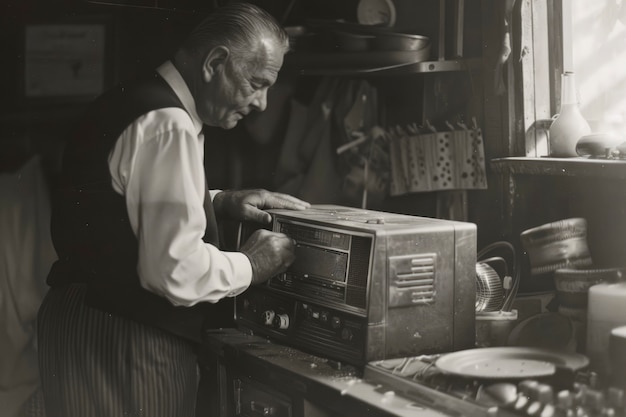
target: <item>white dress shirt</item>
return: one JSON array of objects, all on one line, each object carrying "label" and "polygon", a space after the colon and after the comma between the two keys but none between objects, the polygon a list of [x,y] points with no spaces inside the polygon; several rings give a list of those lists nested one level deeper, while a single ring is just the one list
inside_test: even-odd
[{"label": "white dress shirt", "polygon": [[238,252],[225,252],[201,240],[205,232],[206,220],[203,205],[206,189],[203,161],[204,141],[202,123],[197,114],[193,97],[177,69],[168,61],[157,69],[159,73],[175,91],[186,109],[166,108],[149,112],[136,120],[122,133],[109,157],[109,166],[115,191],[125,196],[130,222],[139,244],[138,271],[141,285],[148,290],[165,297],[175,305],[190,306],[201,301],[217,302],[222,298],[238,295],[250,286],[252,274],[251,264],[245,254]]}]

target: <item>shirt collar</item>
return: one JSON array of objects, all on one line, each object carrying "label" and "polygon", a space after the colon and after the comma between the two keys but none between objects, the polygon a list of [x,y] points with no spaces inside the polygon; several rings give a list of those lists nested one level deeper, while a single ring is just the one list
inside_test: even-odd
[{"label": "shirt collar", "polygon": [[191,117],[198,136],[201,132],[203,127],[203,123],[197,113],[194,99],[189,89],[182,76],[171,61],[167,61],[157,68],[157,71],[164,79],[174,91]]}]

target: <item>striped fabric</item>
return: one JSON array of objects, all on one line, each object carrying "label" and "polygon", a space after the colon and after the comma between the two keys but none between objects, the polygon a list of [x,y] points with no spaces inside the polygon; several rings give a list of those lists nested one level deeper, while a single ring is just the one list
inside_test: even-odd
[{"label": "striped fabric", "polygon": [[85,286],[81,284],[74,284],[68,287],[51,289],[45,299],[39,312],[38,334],[40,369],[47,417],[132,417],[137,416],[162,417],[194,417],[198,380],[197,360],[193,345],[186,341],[156,328],[143,325],[84,305]]}]

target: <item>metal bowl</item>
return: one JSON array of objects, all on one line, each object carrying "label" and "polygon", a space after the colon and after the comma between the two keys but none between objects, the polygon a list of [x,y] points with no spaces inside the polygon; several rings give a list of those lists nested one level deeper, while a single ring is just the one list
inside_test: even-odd
[{"label": "metal bowl", "polygon": [[366,51],[370,49],[370,42],[374,39],[374,35],[341,31],[335,31],[334,34],[335,43],[339,50],[346,51]]},{"label": "metal bowl", "polygon": [[587,221],[583,218],[569,218],[546,224],[523,231],[520,236],[523,247],[527,253],[530,262],[531,274],[536,276],[551,273],[550,278],[555,270],[563,268],[579,268],[592,265],[592,260],[587,241]]},{"label": "metal bowl", "polygon": [[587,308],[588,291],[591,286],[602,283],[612,283],[620,281],[626,274],[626,268],[620,267],[604,268],[585,267],[581,268],[564,268],[556,270],[554,274],[554,279],[557,299],[560,306],[568,308]]},{"label": "metal bowl", "polygon": [[608,152],[622,142],[622,139],[610,133],[596,133],[583,136],[577,141],[576,148],[576,153],[580,156],[602,157],[606,157]]},{"label": "metal bowl", "polygon": [[430,46],[430,39],[425,36],[392,32],[385,32],[383,33],[377,33],[370,41],[370,46],[373,50],[392,51],[417,51]]}]

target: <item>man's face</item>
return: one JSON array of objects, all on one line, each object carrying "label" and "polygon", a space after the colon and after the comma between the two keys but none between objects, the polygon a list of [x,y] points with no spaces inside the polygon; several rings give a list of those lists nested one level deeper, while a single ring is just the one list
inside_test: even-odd
[{"label": "man's face", "polygon": [[261,41],[261,46],[251,60],[245,61],[238,59],[231,54],[222,65],[221,69],[211,81],[203,86],[200,97],[196,104],[199,116],[205,124],[230,129],[236,126],[239,121],[253,110],[261,111],[265,110],[267,103],[267,91],[275,82],[283,62],[284,49],[271,40]]}]

